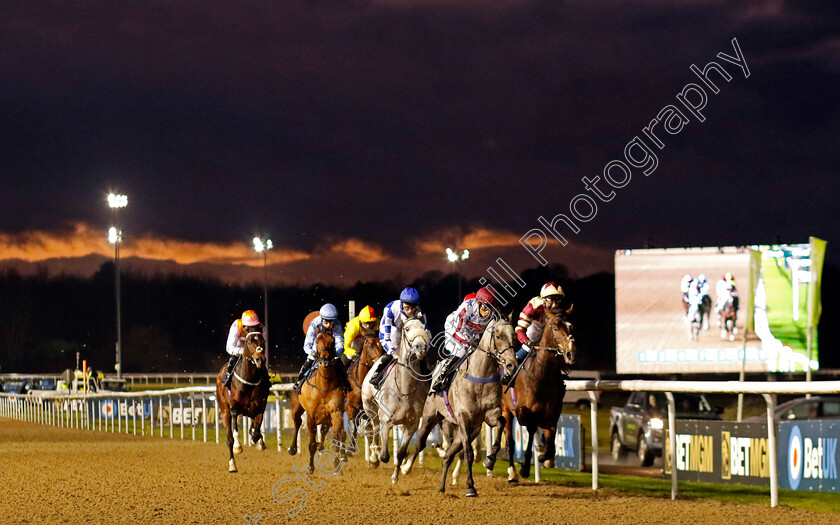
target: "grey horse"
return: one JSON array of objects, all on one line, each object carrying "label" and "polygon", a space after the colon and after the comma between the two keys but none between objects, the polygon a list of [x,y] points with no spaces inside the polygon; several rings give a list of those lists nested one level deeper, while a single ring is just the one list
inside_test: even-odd
[{"label": "grey horse", "polygon": [[[516,366],[514,347],[515,338],[513,326],[509,318],[495,321],[486,329],[478,345],[460,366],[448,390],[448,397],[452,412],[447,408],[443,397],[433,396],[427,399],[423,413],[423,423],[419,431],[417,449],[401,471],[407,475],[419,453],[425,448],[427,436],[436,425],[445,420],[457,425],[458,432],[447,450],[442,462],[442,478],[440,492],[445,492],[447,472],[453,459],[463,448],[467,467],[467,497],[477,497],[471,469],[475,455],[471,446],[462,447],[464,443],[470,443],[480,432],[482,421],[498,429],[499,435],[506,424],[501,411],[501,386],[498,366],[503,365],[505,375],[512,374]],[[491,468],[499,449],[499,440],[496,441],[484,465]]]},{"label": "grey horse", "polygon": [[395,362],[391,371],[382,383],[378,392],[370,383],[373,373],[373,368],[366,376],[362,386],[362,400],[365,412],[368,417],[376,415],[379,428],[379,433],[371,447],[368,461],[373,468],[377,467],[380,461],[387,463],[390,458],[388,443],[389,430],[396,425],[402,425],[407,436],[397,454],[398,461],[391,481],[396,482],[400,465],[407,455],[408,439],[417,429],[430,385],[429,378],[424,376],[421,367],[429,347],[430,338],[424,324],[419,319],[409,319],[404,325]]}]

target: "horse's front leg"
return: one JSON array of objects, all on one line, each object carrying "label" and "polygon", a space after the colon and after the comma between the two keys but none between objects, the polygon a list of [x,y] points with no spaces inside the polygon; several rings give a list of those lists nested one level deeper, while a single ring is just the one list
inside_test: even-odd
[{"label": "horse's front leg", "polygon": [[255,445],[258,450],[265,450],[265,444],[264,439],[261,433],[262,422],[264,417],[264,412],[257,414],[257,416],[252,419],[252,425],[250,431],[251,443]]},{"label": "horse's front leg", "polygon": [[411,440],[411,436],[413,436],[419,425],[419,419],[415,418],[406,426],[404,426],[403,439],[397,452],[396,463],[394,471],[392,475],[392,483],[396,484],[399,477],[400,470],[408,454],[408,447]]},{"label": "horse's front leg", "polygon": [[227,433],[227,440],[226,440],[229,451],[229,472],[234,473],[238,471],[235,462],[233,447],[234,441],[232,430],[232,424],[230,411],[229,407],[222,409],[224,425]]},{"label": "horse's front leg", "polygon": [[[332,441],[337,441],[342,445],[344,445],[346,437],[346,433],[344,429],[343,418],[344,411],[340,409],[333,411],[331,415],[334,440]],[[341,461],[346,461],[346,450],[343,446],[335,445],[338,449],[338,455],[335,460],[334,469],[340,472],[339,465]]]},{"label": "horse's front leg", "polygon": [[318,449],[317,430],[317,419],[314,414],[309,414],[307,418],[307,428],[309,436],[309,443],[308,448],[310,456],[309,467],[309,472],[314,473],[314,455]]},{"label": "horse's front leg", "polygon": [[460,419],[459,430],[460,442],[468,444],[463,447],[466,465],[467,467],[467,486],[466,497],[475,497],[478,495],[474,485],[474,481],[472,471],[474,459],[474,453],[473,448],[471,445],[471,430],[467,426],[468,417],[465,413]]},{"label": "horse's front leg", "polygon": [[556,425],[548,428],[541,428],[544,444],[545,442],[545,451],[538,457],[538,461],[544,464],[545,467],[550,468],[554,461],[556,450],[555,443],[556,429]]},{"label": "horse's front leg", "polygon": [[439,492],[444,493],[445,491],[447,474],[452,461],[455,455],[459,453],[463,447],[459,439],[453,437],[453,441],[449,446],[442,460],[441,466],[442,472],[442,478]]},{"label": "horse's front leg", "polygon": [[485,422],[496,431],[496,436],[493,442],[490,452],[484,460],[483,465],[487,470],[489,476],[494,467],[497,455],[500,449],[501,443],[501,435],[506,423],[505,419],[502,415],[501,409],[499,408],[487,412],[485,416]]},{"label": "horse's front leg", "polygon": [[392,422],[389,418],[385,423],[381,425],[380,432],[380,441],[379,460],[383,463],[387,464],[390,460],[389,439],[389,433],[393,426]]},{"label": "horse's front leg", "polygon": [[524,448],[523,453],[524,459],[523,464],[520,469],[520,476],[524,478],[528,478],[530,474],[530,469],[533,452],[533,447],[535,435],[537,427],[535,425],[527,427],[528,433],[529,434],[527,447]]},{"label": "horse's front leg", "polygon": [[507,447],[509,467],[508,468],[508,482],[513,483],[518,481],[514,460],[515,448],[513,433],[513,420],[514,416],[512,412],[503,406],[504,431],[507,437]]},{"label": "horse's front leg", "polygon": [[291,455],[296,455],[298,448],[297,441],[299,432],[302,422],[302,417],[304,413],[304,407],[300,404],[298,396],[293,394],[291,402],[291,413],[294,424],[294,431],[291,444],[287,451]]},{"label": "horse's front leg", "polygon": [[[239,439],[239,428],[240,418],[239,414],[233,413],[231,415],[231,421],[233,433],[233,451],[235,454],[239,454],[243,452],[243,448]],[[231,407],[231,413],[233,410]]]},{"label": "horse's front leg", "polygon": [[418,433],[418,441],[417,446],[413,454],[409,459],[408,462],[401,467],[403,475],[407,475],[410,472],[415,460],[416,460],[421,452],[425,449],[428,436],[434,427],[443,419],[436,411],[434,414],[424,414]]}]

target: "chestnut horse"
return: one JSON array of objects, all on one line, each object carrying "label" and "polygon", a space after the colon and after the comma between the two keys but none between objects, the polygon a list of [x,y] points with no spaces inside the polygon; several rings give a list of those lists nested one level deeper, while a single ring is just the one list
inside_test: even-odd
[{"label": "chestnut horse", "polygon": [[505,391],[502,400],[502,406],[509,457],[508,482],[517,482],[514,460],[513,415],[517,418],[520,425],[528,430],[529,438],[527,446],[523,449],[524,461],[519,474],[526,479],[530,474],[533,440],[538,427],[542,429],[546,449],[537,460],[541,462],[554,458],[556,426],[561,413],[565,387],[564,379],[570,365],[574,364],[576,352],[572,325],[559,314],[548,320],[539,345],[531,352],[522,365],[514,380]]},{"label": "chestnut horse", "polygon": [[243,353],[233,370],[230,388],[224,387],[221,381],[228,364],[223,365],[216,379],[216,393],[220,413],[227,431],[227,443],[230,453],[229,472],[237,472],[233,453],[241,453],[243,449],[238,438],[239,416],[245,416],[252,419],[250,435],[253,444],[260,450],[265,449],[265,443],[260,430],[269,393],[270,383],[266,374],[264,349],[265,341],[261,332],[254,331],[246,335]]},{"label": "chestnut horse", "polygon": [[346,395],[345,409],[347,414],[354,443],[357,431],[356,424],[356,415],[363,410],[362,397],[362,385],[367,374],[377,359],[385,353],[380,341],[378,335],[372,335],[364,339],[361,351],[357,353],[358,359],[354,360],[347,370],[348,378],[352,388]]},{"label": "chestnut horse", "polygon": [[[290,455],[297,454],[297,437],[302,421],[303,412],[307,413],[307,428],[309,436],[310,472],[314,472],[314,458],[316,451],[324,446],[317,441],[317,426],[322,425],[322,439],[329,428],[333,429],[334,439],[343,444],[345,440],[343,417],[345,406],[345,396],[342,388],[343,382],[339,376],[340,372],[335,364],[336,354],[334,337],[330,333],[319,329],[316,333],[315,344],[318,361],[310,375],[303,383],[300,396],[293,391],[291,399],[291,411],[295,426],[292,443],[288,450]],[[345,448],[339,447],[339,456],[336,460],[336,469],[340,461],[346,461]]]}]

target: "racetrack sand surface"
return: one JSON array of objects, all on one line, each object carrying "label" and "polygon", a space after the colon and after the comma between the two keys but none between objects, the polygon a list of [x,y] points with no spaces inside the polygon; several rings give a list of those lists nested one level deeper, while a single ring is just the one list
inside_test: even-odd
[{"label": "racetrack sand surface", "polygon": [[[482,467],[475,468],[478,498],[464,498],[463,475],[457,487],[448,486],[446,495],[438,494],[439,471],[416,468],[393,488],[389,478],[393,468],[370,469],[358,458],[353,458],[340,475],[328,479],[319,473],[311,476],[312,482],[324,484],[318,492],[295,479],[293,467],[306,468],[307,458],[248,447],[237,459],[239,473],[228,474],[226,445],[156,437],[145,437],[52,427],[0,418],[0,458],[4,467],[1,523],[90,523],[243,524],[260,515],[259,525],[291,522],[346,525],[371,523],[410,524],[473,523],[477,524],[610,523],[822,523],[837,523],[837,516],[784,507],[772,509],[768,505],[747,505],[633,496],[606,489],[598,490],[522,482],[512,486],[499,477],[485,478]],[[272,486],[286,475],[292,480],[281,487],[280,496],[295,487],[302,487],[308,495],[308,504],[294,517],[285,512],[301,501],[298,497],[281,504],[272,498]]]}]

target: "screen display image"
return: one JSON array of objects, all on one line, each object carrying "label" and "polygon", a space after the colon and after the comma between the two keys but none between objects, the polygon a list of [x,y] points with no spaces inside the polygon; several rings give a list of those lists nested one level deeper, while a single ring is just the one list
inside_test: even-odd
[{"label": "screen display image", "polygon": [[[813,370],[819,367],[815,326],[819,316],[819,283],[824,245],[812,258],[813,244],[796,245],[622,250],[615,253],[616,284],[617,372],[622,373],[654,373],[739,372],[743,363],[745,371],[804,371],[809,364]],[[811,336],[809,358],[809,332]]]}]

